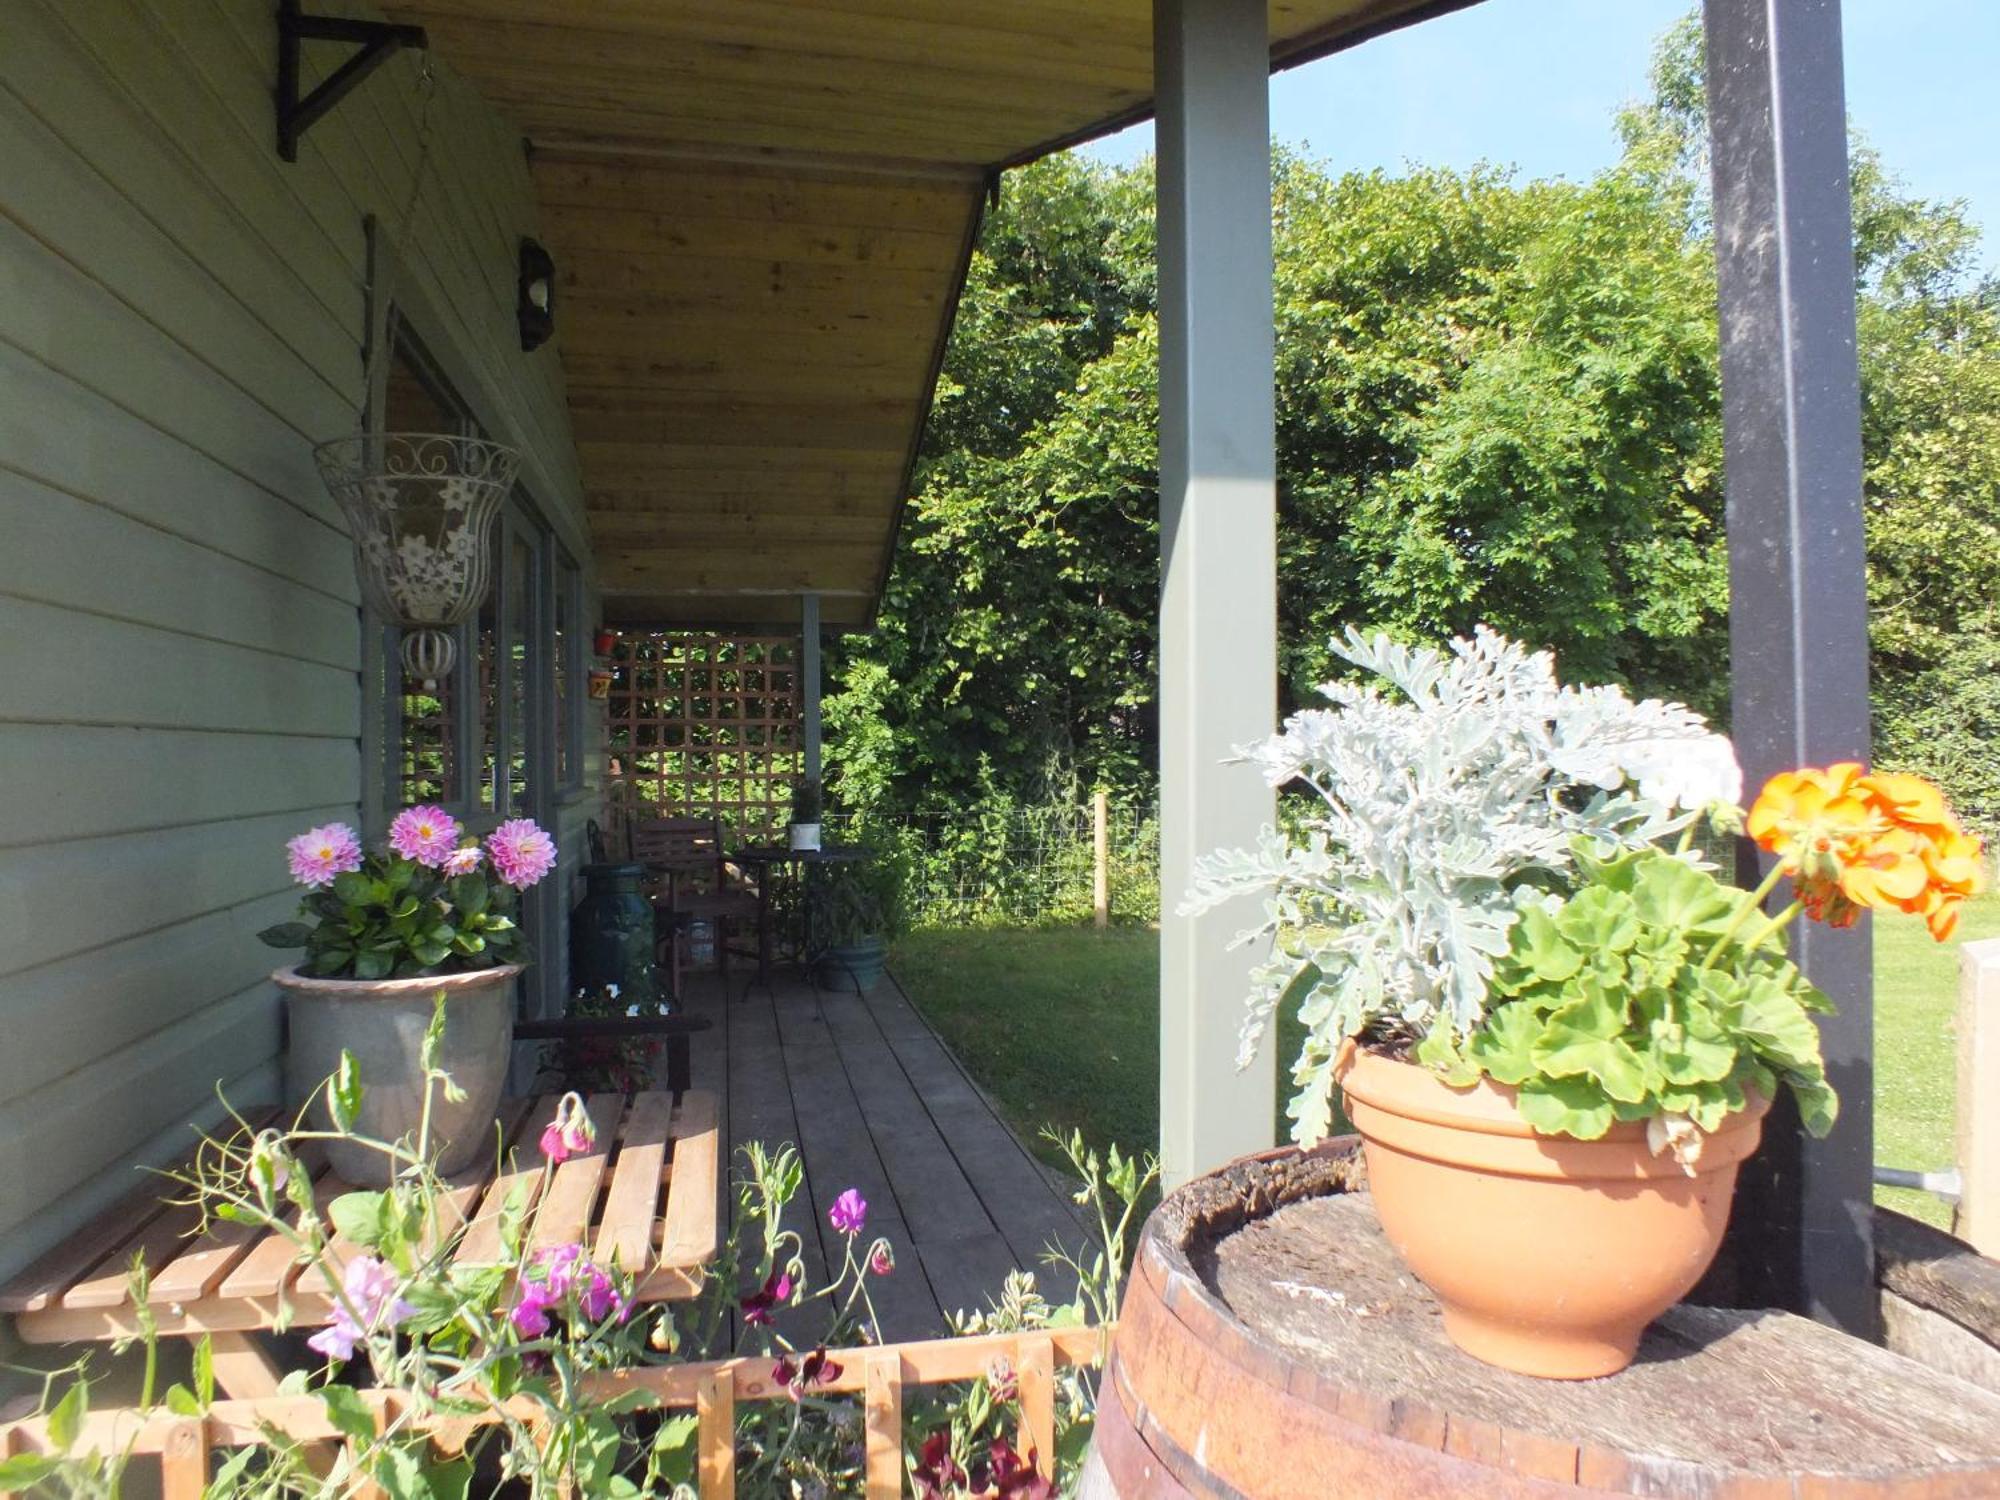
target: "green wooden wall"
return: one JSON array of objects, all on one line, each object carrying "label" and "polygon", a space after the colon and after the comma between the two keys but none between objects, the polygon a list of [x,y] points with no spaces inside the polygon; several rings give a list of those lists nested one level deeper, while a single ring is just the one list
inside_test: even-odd
[{"label": "green wooden wall", "polygon": [[[272,148],[273,6],[266,0],[0,0],[0,1133],[10,1164],[0,1175],[0,1275],[133,1182],[132,1164],[187,1141],[185,1121],[212,1116],[217,1081],[236,1099],[275,1098],[281,1018],[255,931],[292,910],[281,841],[309,823],[356,815],[362,790],[360,633],[349,543],[309,460],[311,442],[349,430],[361,396],[367,265],[364,217],[379,215],[459,352],[478,369],[484,406],[530,455],[527,480],[574,555],[589,561],[556,350],[520,354],[513,322],[515,242],[533,227],[534,202],[519,133],[441,65],[429,110],[430,154],[409,230],[400,231],[419,152],[418,59],[399,56],[310,133],[294,166]],[[566,810],[566,861],[573,869],[585,803]],[[337,62],[337,50],[313,58],[313,77]]]}]

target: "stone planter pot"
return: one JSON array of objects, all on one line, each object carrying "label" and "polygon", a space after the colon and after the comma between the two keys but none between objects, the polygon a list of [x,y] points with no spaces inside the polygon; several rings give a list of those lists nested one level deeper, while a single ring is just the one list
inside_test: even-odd
[{"label": "stone planter pot", "polygon": [[887,944],[883,937],[871,936],[850,944],[832,946],[823,951],[816,964],[816,982],[820,988],[833,991],[866,994],[873,991],[886,969]]},{"label": "stone planter pot", "polygon": [[1616,1125],[1596,1142],[1540,1134],[1519,1117],[1511,1089],[1484,1079],[1469,1089],[1451,1088],[1431,1071],[1350,1046],[1336,1065],[1348,1115],[1364,1143],[1370,1190],[1383,1232],[1410,1270],[1438,1295],[1448,1336],[1465,1352],[1499,1367],[1548,1378],[1581,1379],[1613,1373],[1631,1363],[1644,1328],[1694,1286],[1715,1256],[1729,1217],[1738,1167],[1758,1146],[1768,1101],[1757,1100],[1706,1137],[1694,1177],[1686,1174],[1671,1153],[1652,1154],[1643,1122]]},{"label": "stone planter pot", "polygon": [[[517,964],[451,975],[374,981],[315,978],[285,968],[272,977],[286,993],[289,1027],[286,1085],[294,1103],[313,1095],[311,1119],[316,1128],[331,1129],[322,1083],[336,1071],[343,1048],[355,1055],[365,1091],[355,1133],[390,1142],[417,1134],[423,1111],[421,1048],[439,991],[447,995],[446,1023],[438,1064],[466,1094],[461,1103],[450,1103],[439,1090],[431,1105],[431,1143],[441,1174],[458,1172],[495,1147],[492,1127],[511,1062],[514,1014],[514,980],[523,968]],[[360,1186],[386,1186],[391,1174],[386,1156],[336,1141],[327,1153],[335,1173]]]}]

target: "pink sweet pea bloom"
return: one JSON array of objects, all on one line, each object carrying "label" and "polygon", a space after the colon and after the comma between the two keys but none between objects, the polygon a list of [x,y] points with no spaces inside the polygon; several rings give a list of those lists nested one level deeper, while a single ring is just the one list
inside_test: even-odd
[{"label": "pink sweet pea bloom", "polygon": [[[530,1262],[530,1274],[521,1281],[517,1302],[508,1315],[516,1331],[524,1337],[538,1338],[550,1331],[550,1312],[570,1298],[585,1320],[594,1324],[615,1313],[621,1323],[630,1315],[631,1306],[604,1270],[587,1259],[582,1244],[567,1244],[542,1251]],[[539,1280],[532,1274],[541,1271]]]},{"label": "pink sweet pea bloom", "polygon": [[442,868],[456,851],[462,827],[450,814],[435,806],[420,806],[403,810],[391,823],[389,833],[389,844],[396,854],[430,868]]},{"label": "pink sweet pea bloom", "polygon": [[877,1242],[870,1256],[869,1270],[878,1277],[888,1276],[893,1271],[895,1263],[892,1249],[886,1240]]},{"label": "pink sweet pea bloom", "polygon": [[836,1231],[851,1235],[858,1235],[866,1224],[867,1202],[855,1188],[849,1188],[840,1194],[829,1209],[828,1216],[829,1222]]},{"label": "pink sweet pea bloom", "polygon": [[286,845],[290,872],[295,881],[312,888],[327,886],[339,874],[358,870],[362,863],[362,850],[358,834],[350,827],[341,823],[332,823],[313,828],[289,841]]},{"label": "pink sweet pea bloom", "polygon": [[539,1139],[540,1149],[551,1165],[558,1165],[572,1157],[589,1153],[597,1142],[595,1127],[579,1095],[570,1092],[559,1103],[555,1116],[545,1128]]},{"label": "pink sweet pea bloom", "polygon": [[416,1312],[415,1307],[397,1295],[398,1281],[394,1268],[375,1256],[360,1256],[348,1262],[343,1275],[344,1301],[336,1301],[330,1324],[307,1340],[308,1346],[330,1359],[350,1360],[357,1345],[365,1341],[368,1332],[381,1326],[396,1327]]},{"label": "pink sweet pea bloom", "polygon": [[479,868],[483,857],[482,851],[477,844],[469,844],[454,850],[445,860],[442,869],[444,874],[452,877],[473,873]]},{"label": "pink sweet pea bloom", "polygon": [[557,860],[556,846],[552,838],[530,819],[513,819],[502,823],[487,839],[486,848],[501,879],[518,890],[533,886],[553,869]]}]

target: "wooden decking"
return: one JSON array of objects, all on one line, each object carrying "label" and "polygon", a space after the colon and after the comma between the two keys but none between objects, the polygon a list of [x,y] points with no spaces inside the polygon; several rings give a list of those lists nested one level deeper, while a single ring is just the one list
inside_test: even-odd
[{"label": "wooden decking", "polygon": [[788,1223],[805,1238],[809,1275],[822,1274],[828,1257],[838,1263],[842,1239],[827,1223],[826,1210],[840,1191],[854,1187],[869,1201],[867,1236],[887,1235],[896,1248],[896,1270],[872,1286],[886,1339],[907,1340],[943,1333],[949,1311],[983,1309],[1015,1266],[1033,1269],[1051,1300],[1067,1299],[1073,1286],[1041,1263],[1051,1240],[1077,1251],[1086,1242],[1076,1208],[993,1109],[890,977],[868,998],[817,991],[795,973],[780,969],[769,989],[739,971],[727,1004],[715,975],[690,976],[689,1011],[712,1019],[715,1028],[694,1038],[693,1083],[722,1100],[723,1143],[731,1159],[748,1140],[799,1146],[807,1181]]}]

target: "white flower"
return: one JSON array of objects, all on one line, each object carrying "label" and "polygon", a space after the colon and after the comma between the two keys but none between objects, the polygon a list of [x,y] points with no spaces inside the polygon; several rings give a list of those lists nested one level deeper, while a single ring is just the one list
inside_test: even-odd
[{"label": "white flower", "polygon": [[1625,775],[1637,785],[1640,795],[1668,810],[1699,811],[1714,805],[1737,806],[1742,793],[1742,774],[1729,739],[1709,734],[1693,738],[1645,741],[1616,748]]},{"label": "white flower", "polygon": [[1670,1151],[1685,1174],[1691,1177],[1696,1176],[1696,1166],[1701,1154],[1705,1138],[1696,1123],[1684,1113],[1671,1112],[1651,1117],[1647,1123],[1647,1140],[1650,1152],[1657,1156]]}]

